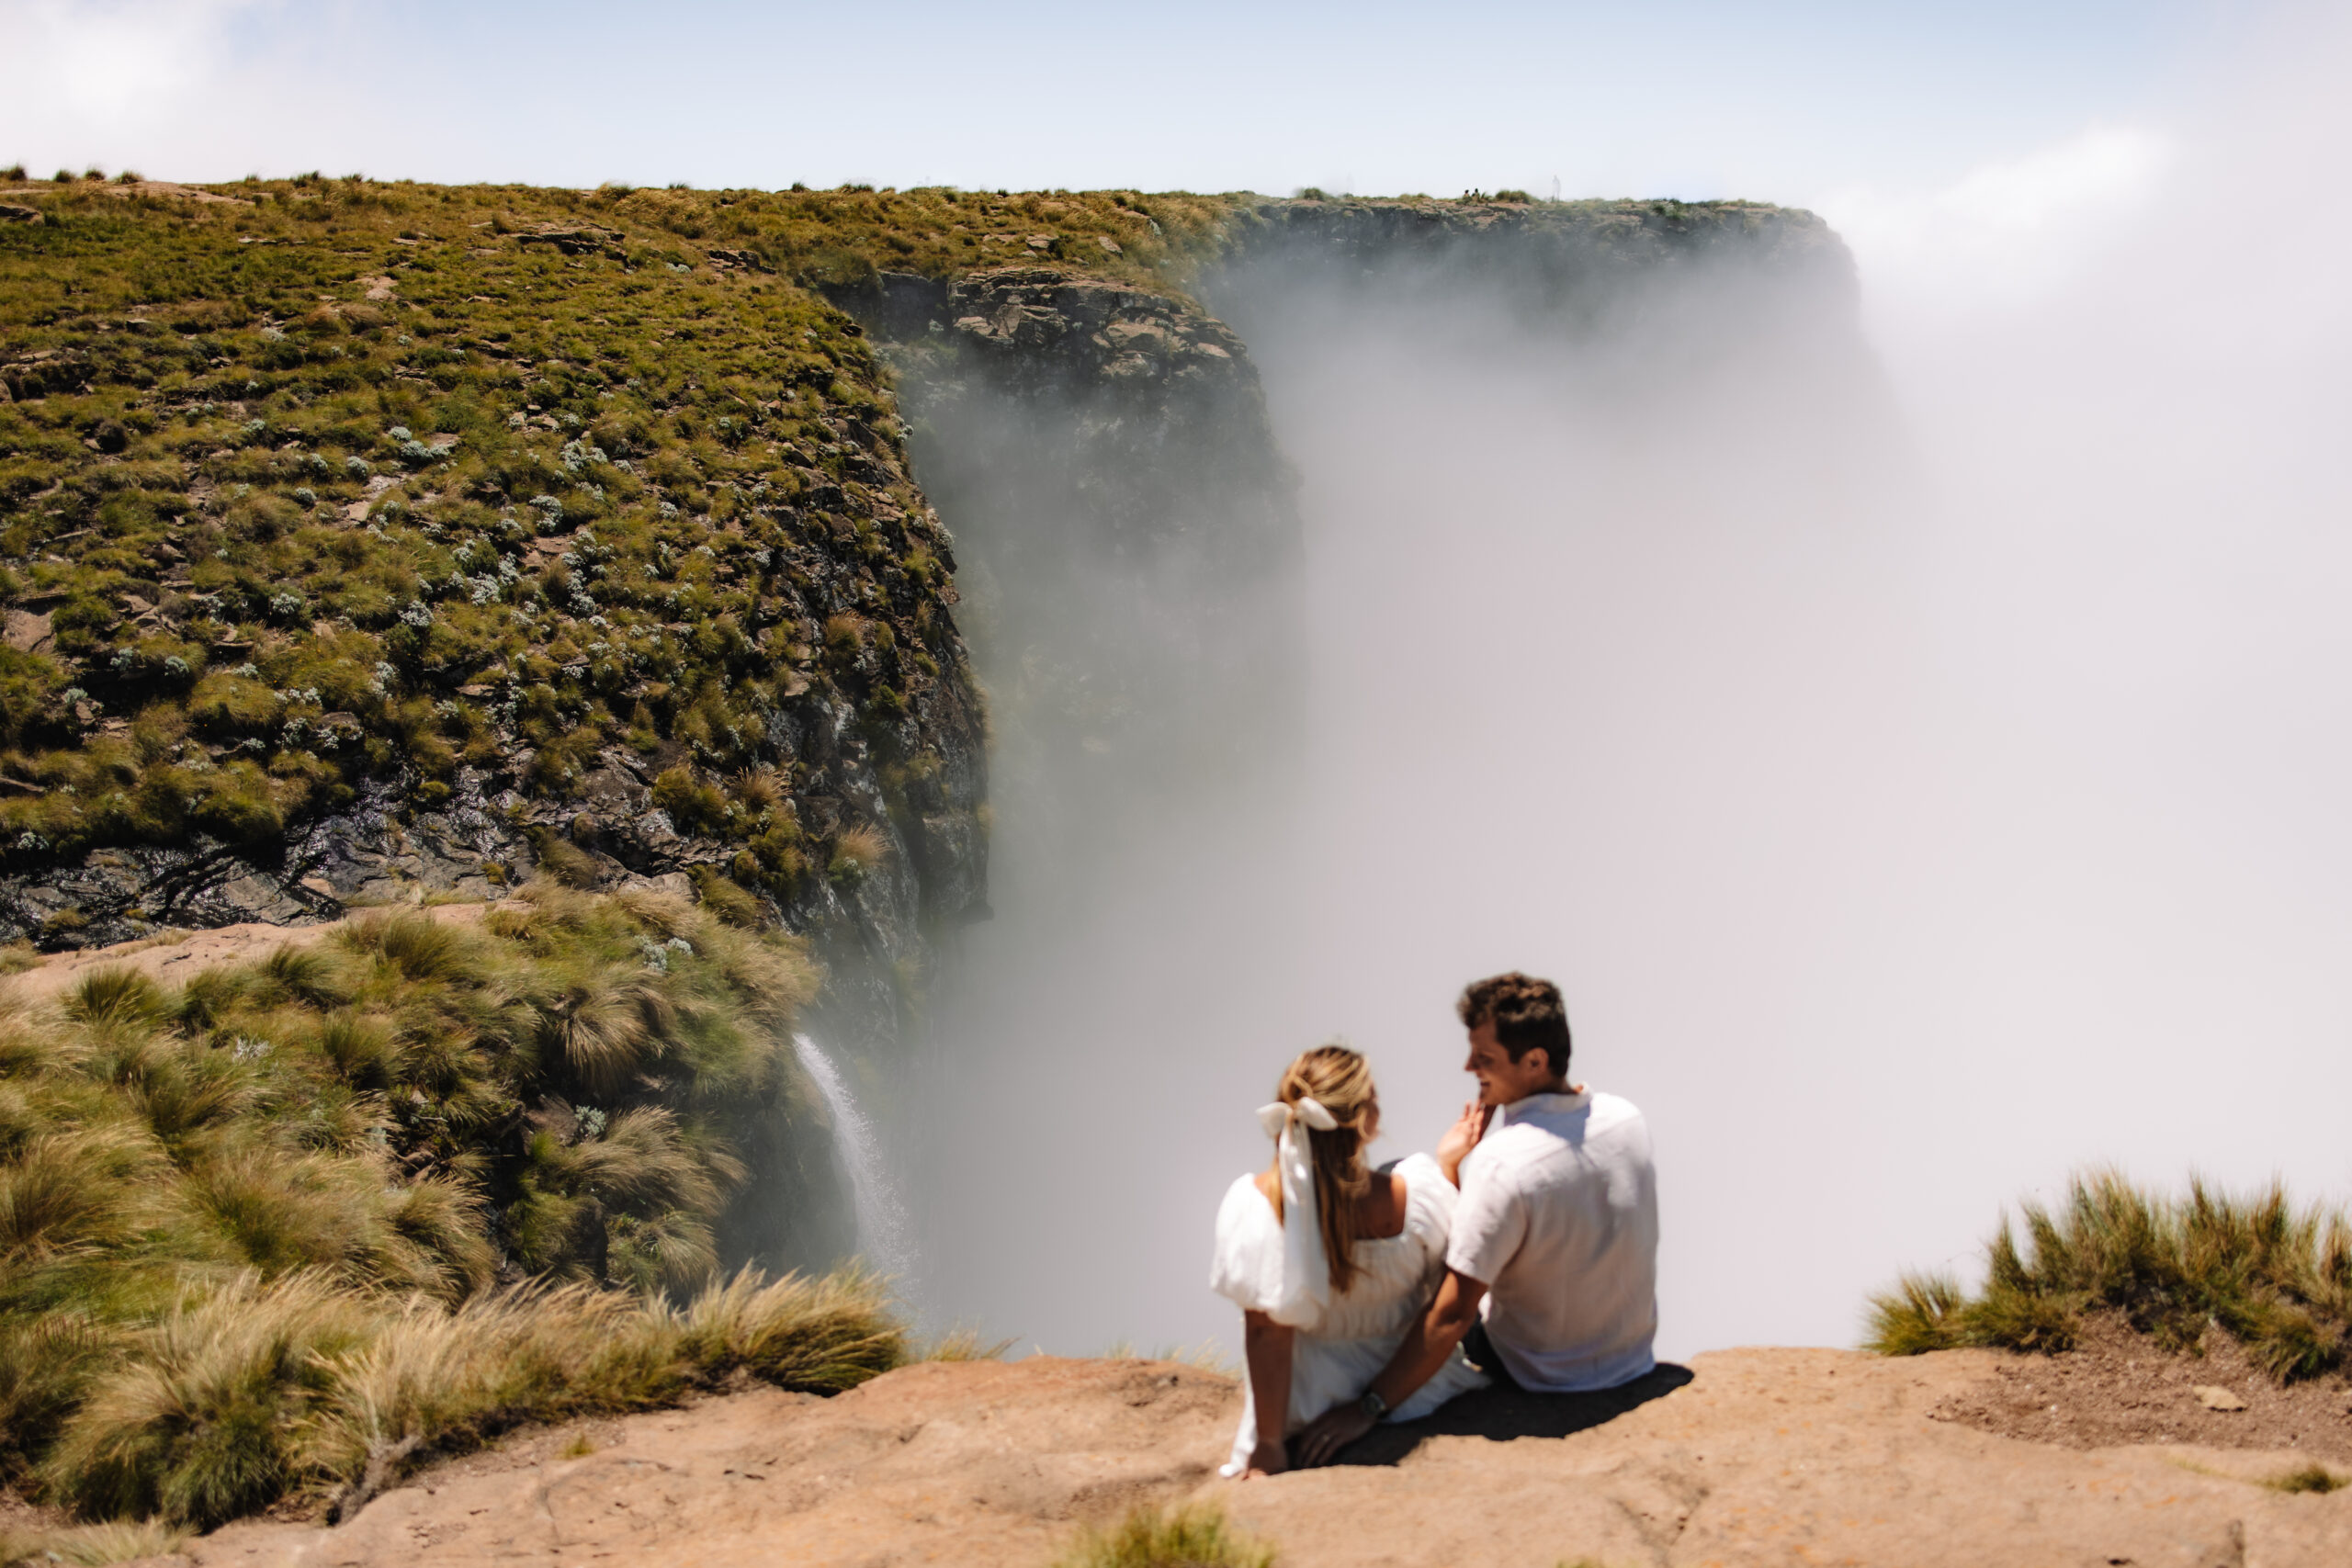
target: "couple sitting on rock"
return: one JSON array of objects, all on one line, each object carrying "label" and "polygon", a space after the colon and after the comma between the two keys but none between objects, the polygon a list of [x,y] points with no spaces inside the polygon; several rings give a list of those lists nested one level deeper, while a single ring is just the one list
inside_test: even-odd
[{"label": "couple sitting on rock", "polygon": [[1219,1214],[1211,1286],[1244,1309],[1248,1396],[1226,1474],[1253,1476],[1326,1463],[1380,1420],[1409,1421],[1495,1378],[1532,1393],[1611,1389],[1653,1371],[1657,1225],[1655,1179],[1646,1124],[1631,1102],[1567,1082],[1570,1034],[1558,988],[1516,972],[1471,984],[1457,1003],[1479,1092],[1437,1146],[1374,1172],[1363,1153],[1378,1134],[1380,1103],[1364,1057],[1339,1044],[1307,1051],[1290,1065],[1260,1120],[1277,1145],[1272,1168],[1233,1183]]}]

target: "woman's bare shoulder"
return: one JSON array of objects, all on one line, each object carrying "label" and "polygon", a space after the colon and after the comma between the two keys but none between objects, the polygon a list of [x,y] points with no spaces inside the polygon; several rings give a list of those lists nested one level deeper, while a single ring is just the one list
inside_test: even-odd
[{"label": "woman's bare shoulder", "polygon": [[1217,1211],[1216,1230],[1221,1240],[1228,1238],[1238,1244],[1259,1245],[1267,1235],[1280,1233],[1281,1224],[1276,1207],[1265,1195],[1256,1176],[1247,1175],[1237,1177],[1229,1185]]},{"label": "woman's bare shoulder", "polygon": [[1271,1218],[1278,1218],[1279,1203],[1268,1176],[1262,1172],[1237,1176],[1227,1187],[1220,1206],[1222,1215],[1233,1219],[1262,1213]]}]

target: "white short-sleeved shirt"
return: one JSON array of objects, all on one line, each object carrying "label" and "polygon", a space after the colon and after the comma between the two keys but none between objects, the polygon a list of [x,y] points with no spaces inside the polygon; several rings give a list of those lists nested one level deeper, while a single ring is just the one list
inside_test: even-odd
[{"label": "white short-sleeved shirt", "polygon": [[1460,1169],[1461,1190],[1446,1258],[1447,1266],[1489,1288],[1482,1309],[1487,1335],[1509,1372],[1530,1391],[1566,1392],[1613,1387],[1651,1371],[1657,1319],[1656,1261],[1658,1230],[1655,1171],[1647,1127],[1638,1109],[1621,1097],[1587,1091],[1534,1095],[1501,1109]]}]

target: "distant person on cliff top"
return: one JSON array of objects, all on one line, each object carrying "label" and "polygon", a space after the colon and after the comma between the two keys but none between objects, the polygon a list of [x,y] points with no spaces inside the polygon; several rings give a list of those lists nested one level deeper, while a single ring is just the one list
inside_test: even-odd
[{"label": "distant person on cliff top", "polygon": [[[1335,1402],[1357,1400],[1421,1318],[1443,1273],[1457,1188],[1429,1155],[1416,1155],[1378,1174],[1367,1169],[1363,1152],[1378,1134],[1379,1101],[1365,1058],[1344,1046],[1328,1045],[1304,1053],[1283,1073],[1275,1099],[1257,1114],[1277,1147],[1271,1169],[1235,1179],[1218,1213],[1211,1286],[1244,1309],[1247,1398],[1225,1475],[1269,1475],[1291,1467],[1284,1439]],[[1399,1395],[1394,1418],[1413,1419],[1487,1381],[1449,1340],[1445,1352],[1426,1357],[1408,1396]]]},{"label": "distant person on cliff top", "polygon": [[1457,1004],[1480,1094],[1440,1143],[1435,1164],[1459,1191],[1442,1282],[1363,1394],[1335,1402],[1292,1441],[1289,1457],[1296,1466],[1324,1464],[1381,1418],[1420,1413],[1419,1391],[1466,1355],[1469,1362],[1531,1393],[1576,1392],[1614,1388],[1653,1371],[1658,1226],[1654,1165],[1646,1123],[1633,1103],[1567,1081],[1570,1037],[1561,994],[1553,983],[1513,972],[1471,984]]}]

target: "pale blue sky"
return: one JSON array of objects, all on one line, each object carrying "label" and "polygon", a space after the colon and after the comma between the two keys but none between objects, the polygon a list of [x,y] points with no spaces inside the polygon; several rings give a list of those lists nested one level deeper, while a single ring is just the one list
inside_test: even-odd
[{"label": "pale blue sky", "polygon": [[1288,190],[1303,185],[1450,195],[1471,184],[1602,195],[1747,196],[1798,202],[1849,186],[1920,191],[2096,128],[2146,120],[2247,26],[2242,12],[2184,0],[1957,4],[1611,5],[1235,5],[1116,9],[1038,0],[988,6],[623,5],[390,0],[0,0],[0,35],[10,39],[12,92],[0,105],[0,157],[206,179],[322,167],[392,177],[778,186],[791,182]]}]

